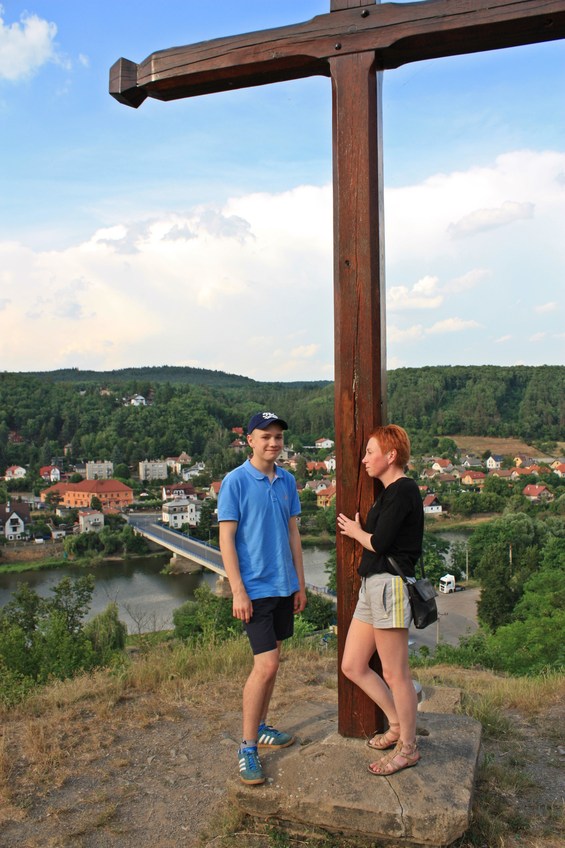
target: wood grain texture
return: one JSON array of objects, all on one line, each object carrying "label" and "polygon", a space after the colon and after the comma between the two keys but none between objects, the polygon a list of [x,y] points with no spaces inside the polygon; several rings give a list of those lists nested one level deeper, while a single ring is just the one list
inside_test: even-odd
[{"label": "wood grain texture", "polygon": [[[365,517],[375,497],[374,484],[362,469],[361,462],[370,431],[385,420],[386,365],[381,99],[373,55],[359,54],[334,60],[332,64],[333,116],[335,389],[335,418],[337,478],[336,509],[352,518],[358,510]],[[338,653],[340,666],[347,631],[355,605],[360,580],[356,572],[361,553],[360,545],[337,534]],[[339,732],[346,736],[368,736],[381,725],[381,717],[374,704],[339,672]]]},{"label": "wood grain texture", "polygon": [[[393,68],[409,62],[565,38],[565,2],[558,0],[432,0],[401,5],[393,3],[355,5],[345,0],[335,10],[306,22],[279,28],[212,40],[155,52],[138,65],[134,86],[129,60],[119,60],[111,70],[110,93],[123,103],[136,106],[147,96],[168,100],[318,75],[330,76],[329,63],[334,56],[371,52],[376,54],[379,69]],[[124,61],[128,61],[128,74],[123,73]]]}]

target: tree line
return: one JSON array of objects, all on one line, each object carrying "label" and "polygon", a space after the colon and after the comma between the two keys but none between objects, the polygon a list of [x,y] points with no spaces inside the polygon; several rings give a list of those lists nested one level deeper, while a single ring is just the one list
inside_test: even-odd
[{"label": "tree line", "polygon": [[[107,372],[82,372],[74,369],[40,374],[0,373],[0,472],[10,465],[32,466],[35,471],[65,454],[72,461],[101,458],[132,465],[141,460],[175,456],[186,450],[194,458],[215,458],[218,465],[228,456],[232,427],[245,427],[250,416],[259,409],[273,409],[291,424],[286,442],[299,450],[321,436],[334,436],[334,387],[331,382],[263,383],[232,375],[200,369],[164,367]],[[565,367],[440,366],[392,370],[388,376],[388,419],[406,427],[416,448],[426,449],[431,438],[453,434],[521,437],[531,443],[554,442],[562,438],[565,430]],[[147,399],[147,406],[131,406],[127,399],[139,393]]]}]

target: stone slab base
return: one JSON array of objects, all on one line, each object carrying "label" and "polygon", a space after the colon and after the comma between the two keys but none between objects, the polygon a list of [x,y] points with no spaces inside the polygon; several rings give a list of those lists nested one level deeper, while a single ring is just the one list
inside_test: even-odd
[{"label": "stone slab base", "polygon": [[481,734],[480,723],[465,716],[429,713],[418,715],[418,742],[422,759],[417,766],[388,777],[372,776],[366,768],[377,757],[366,745],[364,740],[343,738],[337,732],[337,709],[333,706],[303,703],[295,706],[277,725],[296,735],[296,745],[280,751],[259,752],[268,781],[261,786],[245,786],[236,777],[229,782],[230,799],[248,815],[276,822],[280,826],[298,833],[324,832],[390,845],[447,846],[468,830]]}]

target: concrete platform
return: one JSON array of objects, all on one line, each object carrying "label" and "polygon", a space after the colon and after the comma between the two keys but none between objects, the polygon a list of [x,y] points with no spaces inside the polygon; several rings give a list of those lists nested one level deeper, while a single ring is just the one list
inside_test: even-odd
[{"label": "concrete platform", "polygon": [[280,726],[296,735],[297,742],[290,748],[260,754],[268,782],[259,786],[245,786],[237,779],[231,780],[228,787],[231,800],[247,814],[276,822],[278,826],[303,834],[325,833],[340,834],[373,845],[376,839],[382,845],[447,846],[468,830],[481,733],[481,724],[465,716],[427,712],[418,716],[418,742],[422,758],[418,765],[389,777],[372,776],[367,769],[368,764],[377,758],[367,747],[364,740],[343,738],[337,732],[337,709],[326,704],[302,703],[295,706],[280,722]]}]

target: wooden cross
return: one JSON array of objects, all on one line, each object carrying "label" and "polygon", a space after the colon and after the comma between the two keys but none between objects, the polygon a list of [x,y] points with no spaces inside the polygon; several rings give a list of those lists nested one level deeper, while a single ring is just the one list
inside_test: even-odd
[{"label": "wooden cross", "polygon": [[[335,328],[335,403],[337,478],[337,509],[351,516],[358,510],[365,515],[374,499],[374,487],[359,465],[372,426],[386,421],[385,307],[382,155],[380,72],[414,61],[565,38],[565,0],[432,0],[403,4],[341,0],[330,0],[330,12],[304,23],[155,52],[139,65],[121,58],[110,70],[110,93],[120,102],[137,108],[148,97],[169,100],[318,75],[331,77],[333,98],[334,278]],[[340,661],[356,598],[359,553],[350,539],[336,537],[338,570],[338,652]],[[371,701],[339,673],[339,733],[355,737],[367,735],[380,725],[381,716]]]}]

